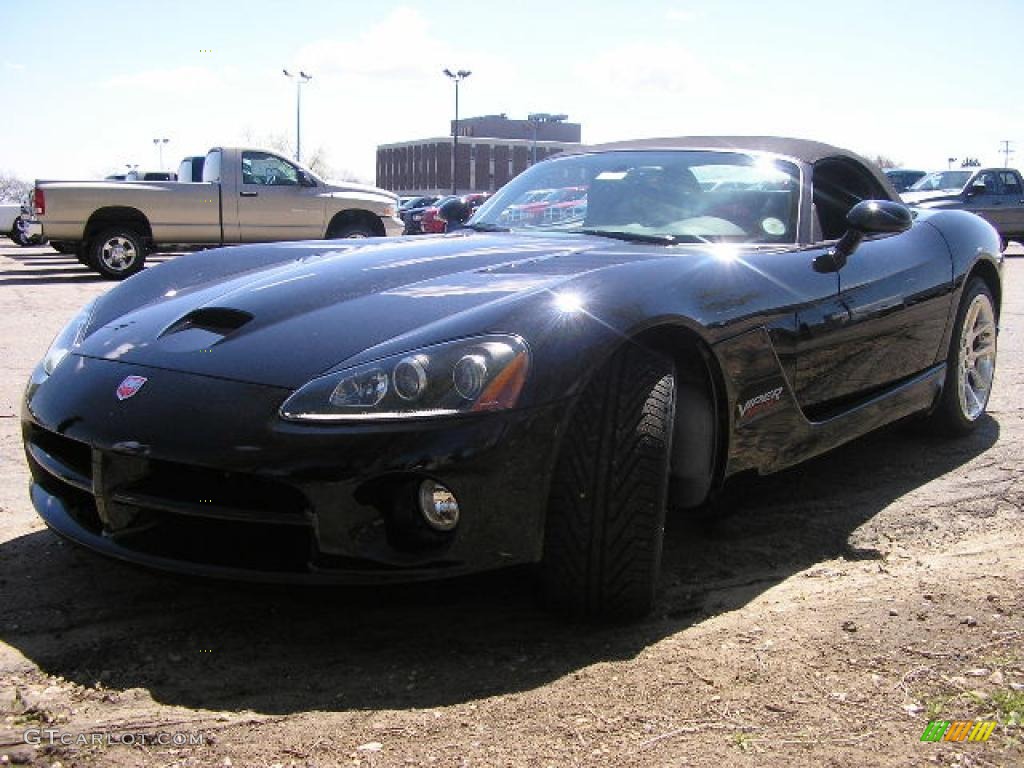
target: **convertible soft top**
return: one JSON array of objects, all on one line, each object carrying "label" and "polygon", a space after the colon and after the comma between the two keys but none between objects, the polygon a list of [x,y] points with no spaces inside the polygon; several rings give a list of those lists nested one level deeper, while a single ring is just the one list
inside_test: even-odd
[{"label": "convertible soft top", "polygon": [[813,165],[823,160],[833,158],[846,158],[856,161],[872,174],[879,184],[890,193],[890,199],[899,200],[887,178],[872,163],[856,153],[824,143],[805,139],[771,136],[684,136],[631,140],[584,146],[564,154],[578,154],[601,151],[622,150],[691,149],[719,149],[766,152],[796,159],[809,165]]}]

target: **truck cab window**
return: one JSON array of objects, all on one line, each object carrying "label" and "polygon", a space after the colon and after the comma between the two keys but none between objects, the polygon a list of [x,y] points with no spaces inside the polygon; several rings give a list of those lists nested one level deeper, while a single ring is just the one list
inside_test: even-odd
[{"label": "truck cab window", "polygon": [[244,184],[253,184],[269,186],[298,186],[298,169],[290,163],[274,155],[262,152],[252,151],[243,151],[242,156],[242,180]]}]

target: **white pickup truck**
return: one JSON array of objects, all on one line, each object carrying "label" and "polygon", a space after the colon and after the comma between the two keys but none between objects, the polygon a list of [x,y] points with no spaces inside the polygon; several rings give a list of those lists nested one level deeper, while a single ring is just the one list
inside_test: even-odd
[{"label": "white pickup truck", "polygon": [[42,224],[44,236],[60,250],[73,250],[81,261],[110,279],[122,279],[142,269],[147,253],[158,247],[208,245],[331,238],[372,237],[402,234],[403,224],[397,216],[397,195],[369,185],[325,182],[307,169],[275,153],[262,149],[219,147],[209,150],[203,165],[203,182],[89,181],[36,181],[33,197],[34,210]]}]

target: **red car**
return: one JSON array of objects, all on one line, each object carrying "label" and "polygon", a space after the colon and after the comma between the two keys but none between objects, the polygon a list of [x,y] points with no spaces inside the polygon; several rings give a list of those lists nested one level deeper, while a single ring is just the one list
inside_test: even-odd
[{"label": "red car", "polygon": [[[439,207],[431,206],[424,211],[420,224],[421,228],[424,233],[430,233],[435,234],[447,231],[447,223],[438,216]],[[471,193],[461,197],[462,201],[468,205],[472,214],[490,195],[490,193]],[[438,202],[444,202],[446,199]]]}]

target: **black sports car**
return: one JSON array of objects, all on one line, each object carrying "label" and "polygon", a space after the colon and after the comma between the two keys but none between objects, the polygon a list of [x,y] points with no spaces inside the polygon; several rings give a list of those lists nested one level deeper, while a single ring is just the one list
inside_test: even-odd
[{"label": "black sports car", "polygon": [[[443,236],[243,246],[184,256],[135,276],[84,309],[61,333],[32,375],[24,400],[23,429],[36,509],[55,531],[105,554],[158,568],[239,578],[373,582],[443,576],[536,561],[546,598],[578,614],[611,619],[643,615],[652,605],[667,509],[687,515],[736,472],[774,472],[905,416],[925,414],[945,433],[967,433],[984,414],[994,373],[1002,266],[998,235],[987,222],[965,211],[909,211],[877,170],[853,154],[820,143],[773,138],[734,137],[655,140],[609,145],[547,159],[511,181],[466,222],[458,200],[444,208],[449,221],[466,227]],[[586,196],[528,217],[511,215],[533,191],[583,187]]]}]

